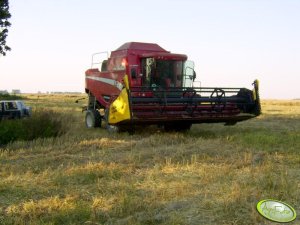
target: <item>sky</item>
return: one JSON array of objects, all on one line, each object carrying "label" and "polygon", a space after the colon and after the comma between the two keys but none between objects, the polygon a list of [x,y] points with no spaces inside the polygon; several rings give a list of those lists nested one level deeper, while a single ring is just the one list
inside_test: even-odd
[{"label": "sky", "polygon": [[91,65],[91,55],[96,52],[115,50],[124,43],[133,41],[155,43],[169,51],[188,55],[189,60],[195,61],[198,85],[200,81],[202,87],[241,87],[252,88],[252,82],[257,78],[260,82],[260,90],[261,98],[268,99],[291,99],[300,98],[300,0],[146,0],[108,0],[10,0],[11,25],[6,42],[13,49],[4,57],[0,55],[0,90],[20,89],[22,93],[50,92],[57,91],[84,92],[84,73]]}]

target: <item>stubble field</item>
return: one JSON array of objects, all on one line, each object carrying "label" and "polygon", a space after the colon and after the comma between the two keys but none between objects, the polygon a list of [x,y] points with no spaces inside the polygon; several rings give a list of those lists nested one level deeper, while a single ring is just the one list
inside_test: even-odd
[{"label": "stubble field", "polygon": [[[16,141],[0,147],[0,224],[39,224],[48,225],[52,224],[127,225],[131,224],[150,225],[155,224],[172,225],[221,224],[225,225],[276,224],[261,217],[256,210],[256,204],[263,199],[278,199],[293,205],[299,215],[300,195],[300,100],[287,101],[267,100],[262,102],[263,115],[255,119],[239,123],[234,126],[224,126],[220,124],[205,124],[193,125],[190,131],[183,133],[167,133],[154,127],[139,129],[133,136],[126,133],[110,133],[103,129],[85,129],[84,116],[81,112],[81,106],[85,103],[76,104],[75,100],[84,96],[76,95],[27,95],[26,103],[33,107],[33,114],[38,111],[52,110],[61,122],[65,129],[61,136],[35,139],[31,141]],[[300,224],[298,217],[292,224]]]}]

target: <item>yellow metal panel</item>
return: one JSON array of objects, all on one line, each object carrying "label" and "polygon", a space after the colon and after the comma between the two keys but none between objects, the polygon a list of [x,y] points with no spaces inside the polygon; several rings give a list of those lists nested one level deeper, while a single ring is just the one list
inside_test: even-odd
[{"label": "yellow metal panel", "polygon": [[254,82],[254,89],[252,91],[254,102],[257,98],[256,90],[257,92],[259,89],[259,80],[256,79]]},{"label": "yellow metal panel", "polygon": [[124,78],[123,78],[126,89],[129,90],[129,82],[127,74],[126,76],[125,74]]},{"label": "yellow metal panel", "polygon": [[128,96],[127,89],[123,88],[120,94],[116,100],[110,105],[109,112],[108,120],[110,124],[115,124],[122,121],[131,119],[130,118],[130,114],[129,101]]},{"label": "yellow metal panel", "polygon": [[255,102],[256,98],[256,93],[255,89],[252,90],[253,99]]}]

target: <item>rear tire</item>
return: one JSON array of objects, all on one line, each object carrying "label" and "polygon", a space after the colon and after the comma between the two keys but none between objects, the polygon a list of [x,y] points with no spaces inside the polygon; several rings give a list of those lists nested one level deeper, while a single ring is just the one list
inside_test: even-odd
[{"label": "rear tire", "polygon": [[101,116],[99,112],[97,111],[99,110],[87,110],[86,112],[85,121],[86,127],[89,128],[101,127]]}]

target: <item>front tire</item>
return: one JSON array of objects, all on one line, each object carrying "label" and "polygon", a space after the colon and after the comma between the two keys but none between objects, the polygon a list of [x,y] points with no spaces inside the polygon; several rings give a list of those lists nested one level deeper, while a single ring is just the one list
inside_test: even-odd
[{"label": "front tire", "polygon": [[109,108],[108,108],[106,109],[105,110],[105,116],[104,114],[105,126],[106,130],[110,133],[115,133],[119,132],[119,127],[114,125],[109,124],[108,120],[109,114]]},{"label": "front tire", "polygon": [[171,123],[165,123],[164,126],[164,130],[167,132],[173,132],[171,131],[180,132],[184,132],[190,130],[190,129],[192,125],[191,123],[187,122],[175,122]]},{"label": "front tire", "polygon": [[85,121],[86,127],[89,128],[101,127],[101,116],[99,112],[97,111],[99,110],[87,110],[86,112]]}]

